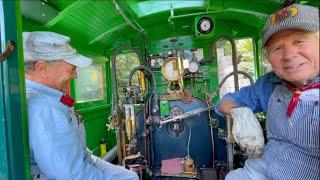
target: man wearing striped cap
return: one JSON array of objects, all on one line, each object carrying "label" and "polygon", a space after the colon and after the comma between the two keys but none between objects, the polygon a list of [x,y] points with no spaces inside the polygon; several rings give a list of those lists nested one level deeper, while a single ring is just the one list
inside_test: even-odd
[{"label": "man wearing striped cap", "polygon": [[92,63],[92,59],[79,54],[70,44],[70,37],[53,32],[45,31],[23,32],[23,42],[25,69],[28,115],[28,124],[30,159],[30,169],[33,180],[61,179],[115,180],[137,180],[139,179],[137,174],[122,167],[114,165],[92,154],[86,145],[86,139],[84,123],[81,117],[76,114],[74,107],[74,100],[68,95],[68,86],[71,79],[77,78],[77,67],[87,67]]},{"label": "man wearing striped cap", "polygon": [[[225,179],[249,180],[284,179],[292,180],[299,179],[319,179],[320,175],[320,141],[319,136],[320,132],[319,128],[320,124],[319,81],[319,13],[318,8],[305,5],[293,4],[273,13],[267,21],[263,31],[263,44],[266,56],[273,69],[274,70],[259,78],[255,84],[243,88],[238,92],[226,94],[218,103],[215,111],[225,114],[231,114],[234,119],[233,135],[235,139],[250,157],[246,162],[244,167],[230,172]],[[255,130],[258,128],[256,120],[251,120],[250,116],[242,115],[246,112],[253,115],[252,111],[255,112],[267,112],[266,121],[268,142],[265,147],[261,130]],[[251,129],[249,124],[253,124]]]}]

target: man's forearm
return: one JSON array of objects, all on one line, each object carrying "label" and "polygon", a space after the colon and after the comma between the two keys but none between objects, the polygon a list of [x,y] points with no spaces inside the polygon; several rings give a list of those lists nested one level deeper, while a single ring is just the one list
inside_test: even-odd
[{"label": "man's forearm", "polygon": [[231,115],[231,114],[230,110],[238,105],[233,101],[231,100],[224,100],[226,101],[222,101],[220,105],[219,111],[224,114],[227,115]]}]

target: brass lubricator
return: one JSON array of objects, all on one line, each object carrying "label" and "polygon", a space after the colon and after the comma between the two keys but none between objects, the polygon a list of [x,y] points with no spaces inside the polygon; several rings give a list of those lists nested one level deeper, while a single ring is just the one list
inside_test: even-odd
[{"label": "brass lubricator", "polygon": [[181,56],[179,51],[177,57],[177,59],[178,71],[180,79],[179,80],[180,90],[178,91],[183,93],[184,85],[184,80],[183,82],[184,75],[185,71],[184,73],[183,60]]},{"label": "brass lubricator", "polygon": [[142,93],[145,93],[146,91],[146,82],[145,73],[142,71],[140,71],[138,77],[139,75],[140,82],[140,86]]},{"label": "brass lubricator", "polygon": [[130,113],[131,117],[130,115],[131,129],[131,136],[135,135],[136,131],[136,121],[134,107],[135,106],[131,105],[131,115]]},{"label": "brass lubricator", "polygon": [[130,140],[131,136],[131,124],[130,120],[131,122],[130,117],[131,117],[130,114],[131,113],[129,105],[124,105],[125,109],[125,129],[126,135],[128,140]]},{"label": "brass lubricator", "polygon": [[184,158],[184,172],[187,173],[193,173],[191,174],[195,173],[195,167],[194,160],[189,156],[188,156]]},{"label": "brass lubricator", "polygon": [[132,136],[136,133],[136,125],[135,121],[136,121],[135,117],[134,106],[132,105],[124,105],[125,109],[125,126],[127,138],[129,140],[131,140]]}]

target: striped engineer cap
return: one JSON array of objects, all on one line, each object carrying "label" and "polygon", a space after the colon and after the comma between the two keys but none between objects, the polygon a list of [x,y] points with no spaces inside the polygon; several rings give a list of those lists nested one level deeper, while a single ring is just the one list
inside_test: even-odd
[{"label": "striped engineer cap", "polygon": [[276,33],[282,30],[289,29],[295,29],[304,30],[308,31],[315,32],[319,31],[319,13],[318,8],[312,7],[312,6],[296,4],[291,4],[293,5],[288,6],[277,11],[270,16],[265,25],[263,31],[263,45],[265,46],[269,38]]}]

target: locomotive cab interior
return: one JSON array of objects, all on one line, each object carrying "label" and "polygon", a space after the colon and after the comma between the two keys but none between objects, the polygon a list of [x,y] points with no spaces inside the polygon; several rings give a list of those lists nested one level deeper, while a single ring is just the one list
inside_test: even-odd
[{"label": "locomotive cab interior", "polygon": [[[29,175],[28,157],[27,126],[23,69],[22,32],[33,31],[52,31],[69,36],[72,44],[79,52],[92,58],[94,64],[85,68],[78,68],[78,78],[70,82],[70,93],[76,100],[75,109],[83,117],[87,136],[87,146],[96,155],[115,164],[118,164],[138,173],[141,179],[223,179],[230,170],[244,166],[244,161],[249,157],[234,143],[231,133],[232,120],[217,113],[214,104],[226,93],[236,91],[240,88],[251,84],[260,76],[271,70],[270,65],[265,61],[262,50],[261,32],[264,24],[269,15],[284,5],[288,1],[278,1],[268,0],[255,2],[248,0],[197,0],[187,1],[173,0],[163,1],[141,0],[68,0],[21,0],[9,2],[1,1],[2,7],[13,10],[13,15],[5,9],[2,23],[12,20],[17,24],[2,30],[2,47],[6,46],[6,41],[14,37],[17,63],[6,65],[20,73],[17,84],[20,88],[21,109],[22,115],[15,119],[20,125],[18,129],[22,132],[17,134],[21,139],[16,147],[20,147],[21,156],[17,156],[23,163],[17,166],[25,178]],[[316,6],[318,1],[312,0],[297,2]],[[256,114],[263,128],[265,118],[264,114]],[[101,145],[107,145],[105,150]]]}]

